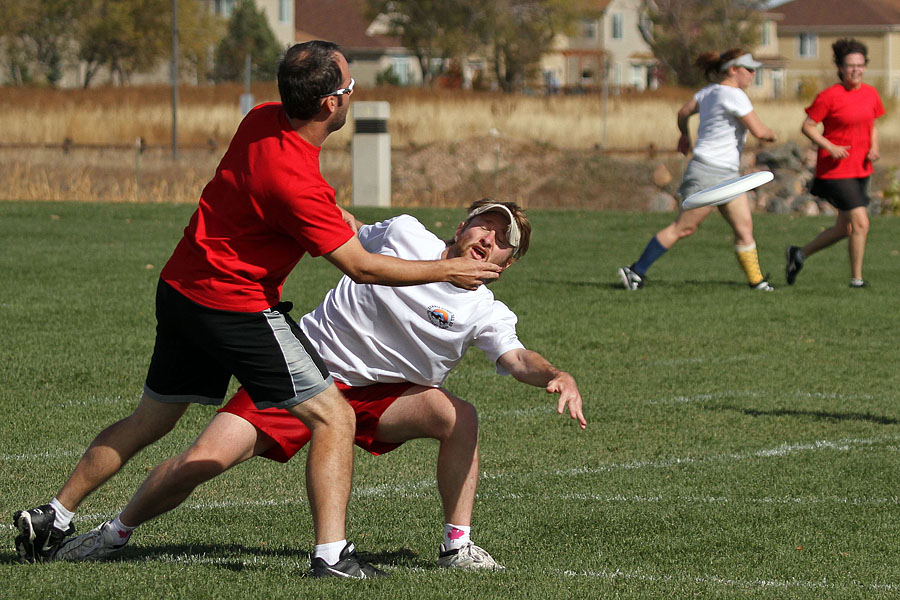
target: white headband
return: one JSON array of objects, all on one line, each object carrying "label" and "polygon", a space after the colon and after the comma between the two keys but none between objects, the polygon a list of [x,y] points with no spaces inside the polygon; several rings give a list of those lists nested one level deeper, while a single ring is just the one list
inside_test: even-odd
[{"label": "white headband", "polygon": [[518,252],[520,240],[520,232],[516,221],[511,210],[505,205],[498,203],[493,203],[480,206],[472,210],[467,217],[467,221],[480,214],[494,210],[499,210],[503,212],[508,216],[510,224],[507,229],[507,237],[510,244],[514,248],[514,253]]}]

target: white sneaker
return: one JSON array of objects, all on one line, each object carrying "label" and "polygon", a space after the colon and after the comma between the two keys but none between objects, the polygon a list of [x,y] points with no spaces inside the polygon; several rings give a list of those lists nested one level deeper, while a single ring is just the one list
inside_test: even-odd
[{"label": "white sneaker", "polygon": [[642,288],[644,284],[644,278],[630,267],[625,266],[618,269],[617,273],[625,288],[631,291],[635,291]]},{"label": "white sneaker", "polygon": [[440,547],[438,561],[437,563],[439,567],[464,569],[471,570],[483,569],[496,570],[504,570],[505,567],[499,564],[492,558],[488,552],[471,542],[470,542],[458,549],[450,550],[446,550],[443,542]]},{"label": "white sneaker", "polygon": [[63,542],[55,556],[55,560],[78,561],[87,561],[104,560],[116,557],[125,547],[129,541],[130,536],[123,541],[110,525],[109,520],[88,532],[79,536],[73,537]]}]

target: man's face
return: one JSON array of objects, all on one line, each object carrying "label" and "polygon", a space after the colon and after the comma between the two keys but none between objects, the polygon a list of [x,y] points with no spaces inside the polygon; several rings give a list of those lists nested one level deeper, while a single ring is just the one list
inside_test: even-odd
[{"label": "man's face", "polygon": [[[330,102],[333,101],[338,105],[329,120],[328,129],[330,133],[338,130],[345,125],[350,104],[350,97],[353,93],[349,93],[338,96],[331,96],[325,99]],[[346,88],[350,82],[350,74],[348,62],[342,54],[337,54],[337,61],[342,74],[342,80],[340,88]]]},{"label": "man's face", "polygon": [[467,223],[461,224],[457,230],[454,243],[448,248],[447,258],[453,258],[462,256],[493,263],[505,268],[511,264],[514,251],[507,238],[508,218],[505,214],[491,211],[476,216]]}]

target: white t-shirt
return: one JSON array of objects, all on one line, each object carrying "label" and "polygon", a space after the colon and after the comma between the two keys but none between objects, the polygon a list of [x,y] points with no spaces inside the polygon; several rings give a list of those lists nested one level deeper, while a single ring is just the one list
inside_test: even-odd
[{"label": "white t-shirt", "polygon": [[[473,291],[464,290],[447,283],[397,287],[354,283],[349,277],[344,276],[318,307],[298,322],[322,358],[335,379],[354,387],[380,382],[386,383],[407,381],[430,387],[440,386],[451,369],[459,363],[467,349],[473,345],[481,349],[492,362],[508,351],[524,347],[518,339],[515,328],[518,317],[483,285]],[[438,260],[447,245],[410,215],[402,215],[382,222],[360,228],[357,236],[368,251],[410,260]]]},{"label": "white t-shirt", "polygon": [[694,156],[706,164],[733,169],[740,168],[740,157],[746,137],[747,129],[739,119],[753,111],[752,103],[744,91],[739,88],[717,84],[711,84],[698,91],[694,96],[699,108],[699,124],[697,141],[693,149]]}]

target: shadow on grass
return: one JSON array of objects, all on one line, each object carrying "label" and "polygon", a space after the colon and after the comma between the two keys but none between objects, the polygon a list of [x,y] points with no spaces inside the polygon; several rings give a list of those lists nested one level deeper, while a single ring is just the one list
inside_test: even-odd
[{"label": "shadow on grass", "polygon": [[[724,287],[747,289],[747,283],[738,281],[701,280],[658,280],[654,279],[647,282],[647,288],[674,289],[687,286],[706,288],[715,288]],[[618,279],[601,281],[591,280],[584,280],[580,281],[540,278],[535,278],[530,282],[563,287],[585,287],[624,291],[628,291]]]},{"label": "shadow on grass", "polygon": [[848,421],[866,421],[882,425],[895,425],[900,423],[898,419],[879,415],[856,413],[838,413],[822,411],[782,409],[762,410],[747,408],[741,408],[729,406],[719,406],[718,409],[735,411],[751,417],[758,417],[773,416],[804,417],[835,422]]},{"label": "shadow on grass", "polygon": [[[281,562],[285,559],[297,562],[301,574],[305,576],[308,570],[310,554],[305,551],[299,551],[288,548],[280,548],[276,549],[244,546],[239,544],[171,544],[169,545],[140,545],[128,546],[121,555],[106,562],[133,562],[156,561],[172,562],[172,557],[179,562],[209,564],[232,571],[257,570],[269,569],[275,561]],[[436,568],[436,556],[428,558],[420,558],[418,554],[410,549],[401,547],[395,550],[387,550],[379,552],[359,552],[360,557],[376,566],[385,566],[426,569]],[[18,564],[18,556],[14,553],[2,553],[0,557],[0,564]],[[42,565],[22,565],[22,568],[40,568]]]}]

